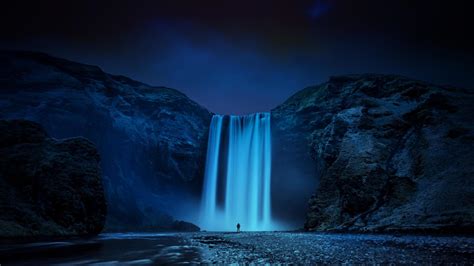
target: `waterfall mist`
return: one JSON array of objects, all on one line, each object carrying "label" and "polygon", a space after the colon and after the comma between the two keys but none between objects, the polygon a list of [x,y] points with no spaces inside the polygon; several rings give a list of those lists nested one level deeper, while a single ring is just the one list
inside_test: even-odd
[{"label": "waterfall mist", "polygon": [[200,225],[204,230],[234,230],[237,223],[241,224],[243,230],[251,231],[270,230],[274,229],[271,212],[271,142],[270,113],[257,113],[252,115],[240,116],[230,116],[214,115],[211,122],[209,135],[202,201]]}]

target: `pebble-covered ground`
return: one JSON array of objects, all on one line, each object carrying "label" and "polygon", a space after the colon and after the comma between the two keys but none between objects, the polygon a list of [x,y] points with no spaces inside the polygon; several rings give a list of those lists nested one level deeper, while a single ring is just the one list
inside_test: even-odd
[{"label": "pebble-covered ground", "polygon": [[192,264],[228,264],[232,263],[245,264],[343,264],[384,264],[388,263],[401,264],[441,264],[474,265],[474,237],[453,237],[405,236],[309,233],[287,232],[259,232],[221,233],[201,232],[199,233],[123,233],[103,234],[93,238],[32,242],[10,242],[0,241],[0,265],[126,265],[130,264],[159,265]]},{"label": "pebble-covered ground", "polygon": [[399,236],[383,235],[301,233],[293,232],[254,232],[232,233],[203,233],[188,235],[194,244],[203,247],[203,262],[212,263],[292,263],[299,264],[332,263],[349,263],[353,264],[366,263],[385,263],[460,264],[467,264],[472,265],[474,261],[474,237],[464,237]]}]

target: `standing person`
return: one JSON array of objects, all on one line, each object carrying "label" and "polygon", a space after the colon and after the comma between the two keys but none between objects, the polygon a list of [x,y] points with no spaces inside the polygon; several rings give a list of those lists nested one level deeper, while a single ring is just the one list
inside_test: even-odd
[{"label": "standing person", "polygon": [[240,232],[240,223],[237,223],[237,232]]}]

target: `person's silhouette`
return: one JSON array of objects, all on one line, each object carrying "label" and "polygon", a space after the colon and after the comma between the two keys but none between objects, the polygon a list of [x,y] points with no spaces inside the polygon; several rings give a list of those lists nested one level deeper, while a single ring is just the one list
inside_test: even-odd
[{"label": "person's silhouette", "polygon": [[240,232],[240,223],[237,223],[237,232]]}]

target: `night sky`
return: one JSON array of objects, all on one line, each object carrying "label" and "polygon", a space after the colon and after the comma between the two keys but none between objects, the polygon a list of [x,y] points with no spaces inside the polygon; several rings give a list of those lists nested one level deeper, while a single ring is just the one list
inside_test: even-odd
[{"label": "night sky", "polygon": [[213,112],[240,114],[269,110],[300,89],[323,82],[331,75],[372,72],[398,74],[442,84],[471,88],[474,82],[474,52],[473,33],[474,15],[468,1],[365,0],[257,1],[179,1],[138,0],[122,1],[24,1],[3,1],[0,5],[0,48],[42,51],[53,55],[88,64],[98,65],[106,72],[125,75],[152,85],[160,85],[178,89]]}]

